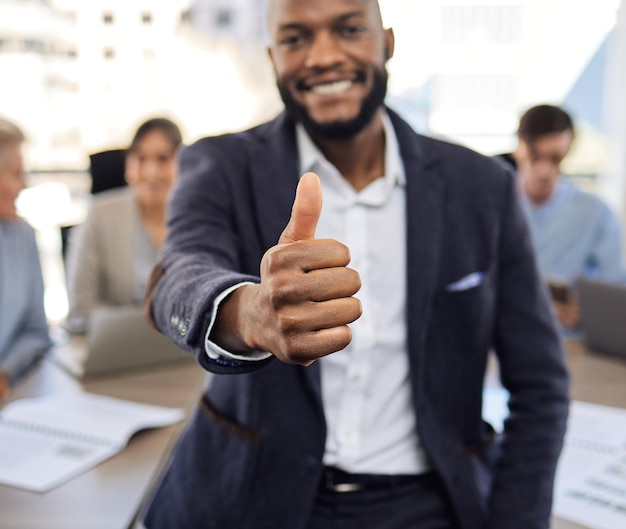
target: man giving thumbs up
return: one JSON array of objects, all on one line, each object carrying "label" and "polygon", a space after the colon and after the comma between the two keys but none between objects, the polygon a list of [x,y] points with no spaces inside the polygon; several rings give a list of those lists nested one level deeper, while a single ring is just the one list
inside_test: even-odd
[{"label": "man giving thumbs up", "polygon": [[[561,448],[568,403],[564,358],[534,257],[512,176],[495,161],[461,147],[420,136],[384,104],[387,80],[386,63],[394,51],[394,32],[383,27],[377,0],[268,0],[269,53],[286,110],[274,120],[247,131],[202,140],[182,152],[179,182],[171,200],[168,235],[146,302],[152,323],[214,375],[192,422],[185,431],[142,519],[147,529],[443,529],[548,528],[555,466]],[[483,379],[489,351],[496,352],[512,410],[499,443],[481,415]]]},{"label": "man giving thumbs up", "polygon": [[306,173],[299,182],[289,222],[279,239],[278,244],[267,251],[261,261],[260,272],[261,282],[257,285],[248,285],[234,292],[220,313],[216,326],[221,332],[214,332],[214,340],[226,348],[237,351],[257,349],[270,352],[284,362],[309,365],[317,358],[345,348],[350,341],[351,335],[348,325],[361,315],[360,301],[352,297],[360,287],[359,274],[346,267],[350,261],[349,249],[337,241],[315,239],[315,231],[321,211],[322,193],[318,177],[313,173]]}]

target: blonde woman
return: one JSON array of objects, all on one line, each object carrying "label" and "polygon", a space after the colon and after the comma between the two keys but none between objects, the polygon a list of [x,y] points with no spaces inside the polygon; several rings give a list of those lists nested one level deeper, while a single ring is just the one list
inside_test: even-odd
[{"label": "blonde woman", "polygon": [[43,283],[38,251],[33,228],[17,215],[15,202],[20,192],[25,186],[21,148],[24,141],[24,135],[16,125],[0,117],[0,402],[8,397],[16,380],[48,350],[51,344],[45,317],[43,298]]}]

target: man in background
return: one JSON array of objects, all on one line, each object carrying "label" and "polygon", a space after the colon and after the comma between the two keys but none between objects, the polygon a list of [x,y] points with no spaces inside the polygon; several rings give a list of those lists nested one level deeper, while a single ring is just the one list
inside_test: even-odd
[{"label": "man in background", "polygon": [[528,220],[541,274],[550,286],[556,315],[564,329],[576,327],[580,324],[579,304],[572,286],[578,276],[612,282],[626,282],[622,253],[622,235],[619,222],[606,203],[596,196],[581,190],[561,174],[561,163],[570,150],[574,137],[574,127],[570,115],[560,107],[543,104],[528,109],[521,118],[518,130],[518,144],[514,152],[500,157],[517,169],[523,210]]},{"label": "man in background", "polygon": [[[394,54],[394,32],[383,28],[377,0],[270,0],[269,9],[270,55],[286,111],[270,122],[245,132],[201,140],[182,152],[180,178],[171,200],[168,236],[146,300],[154,325],[215,374],[150,503],[143,523],[150,529],[246,528],[251,529],[477,529],[548,528],[555,467],[562,443],[568,404],[564,359],[511,175],[495,161],[463,148],[420,136],[384,105],[387,81],[386,61]],[[482,390],[489,351],[498,354],[504,386],[510,391],[510,414],[496,455],[493,431],[481,418]]]}]

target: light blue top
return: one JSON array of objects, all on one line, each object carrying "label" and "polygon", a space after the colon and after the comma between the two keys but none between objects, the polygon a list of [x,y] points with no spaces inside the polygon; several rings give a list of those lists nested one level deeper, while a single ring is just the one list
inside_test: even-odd
[{"label": "light blue top", "polygon": [[44,311],[43,294],[43,283],[39,257],[33,228],[21,219],[17,221],[0,221],[0,371],[5,372],[11,384],[34,363],[36,359],[45,353],[51,345]]},{"label": "light blue top", "polygon": [[606,203],[599,198],[578,188],[564,177],[560,177],[554,192],[547,202],[538,207],[534,206],[524,194],[520,193],[523,208],[528,220],[541,274],[547,279],[555,279],[570,283],[580,276],[610,282],[626,282],[626,271],[623,264],[621,228],[617,219]]}]

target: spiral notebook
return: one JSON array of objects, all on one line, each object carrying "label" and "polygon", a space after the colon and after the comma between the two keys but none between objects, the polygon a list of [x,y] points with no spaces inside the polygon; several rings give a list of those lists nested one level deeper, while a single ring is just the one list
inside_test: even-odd
[{"label": "spiral notebook", "polygon": [[70,396],[54,396],[20,399],[7,404],[0,412],[0,483],[37,492],[45,492],[89,469],[123,450],[133,434],[142,429],[167,426],[184,419],[183,409],[154,406],[87,393],[78,393]]}]

